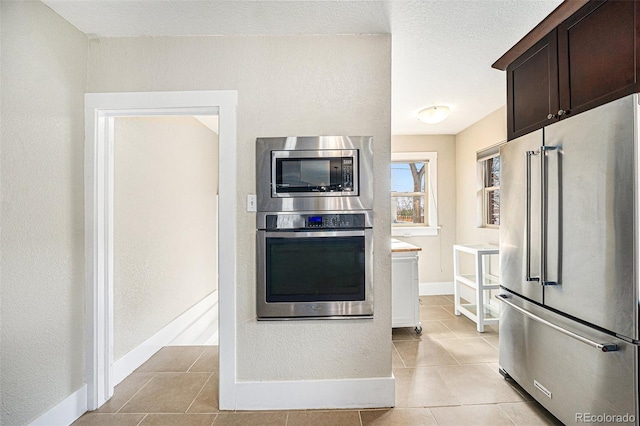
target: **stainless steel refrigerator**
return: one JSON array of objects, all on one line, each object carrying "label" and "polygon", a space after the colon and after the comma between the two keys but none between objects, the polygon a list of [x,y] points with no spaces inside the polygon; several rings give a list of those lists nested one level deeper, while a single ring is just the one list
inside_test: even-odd
[{"label": "stainless steel refrigerator", "polygon": [[561,121],[507,143],[500,149],[501,167],[500,268],[501,272],[499,361],[501,372],[514,380],[564,424],[601,423],[639,424],[639,384],[640,210],[639,95],[634,94]]}]

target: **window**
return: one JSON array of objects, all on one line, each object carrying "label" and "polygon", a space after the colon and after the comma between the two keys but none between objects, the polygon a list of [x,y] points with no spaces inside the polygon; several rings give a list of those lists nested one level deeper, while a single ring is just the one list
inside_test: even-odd
[{"label": "window", "polygon": [[502,144],[498,144],[477,153],[479,186],[479,226],[484,227],[498,227],[500,223],[500,165],[499,146]]},{"label": "window", "polygon": [[484,192],[484,226],[499,226],[500,220],[500,156],[487,159],[483,162],[484,176],[483,188]]},{"label": "window", "polygon": [[423,162],[394,162],[392,165],[392,202],[395,207],[394,223],[401,224],[424,224],[425,210],[425,172],[427,163]]},{"label": "window", "polygon": [[437,194],[437,152],[419,152],[417,153],[393,153],[391,167],[391,195],[392,217],[392,236],[437,235],[437,210],[436,206]]}]

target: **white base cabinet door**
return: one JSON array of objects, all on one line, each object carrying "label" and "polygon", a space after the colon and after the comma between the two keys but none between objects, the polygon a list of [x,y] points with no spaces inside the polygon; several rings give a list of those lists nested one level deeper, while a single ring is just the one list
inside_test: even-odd
[{"label": "white base cabinet door", "polygon": [[420,322],[419,295],[418,260],[418,253],[414,251],[412,252],[397,252],[392,254],[392,327],[415,327],[416,332],[422,333],[422,326]]}]

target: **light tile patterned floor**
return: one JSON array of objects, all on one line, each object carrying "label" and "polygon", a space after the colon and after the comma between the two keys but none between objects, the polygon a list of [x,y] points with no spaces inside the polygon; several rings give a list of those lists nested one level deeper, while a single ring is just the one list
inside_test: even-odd
[{"label": "light tile patterned floor", "polygon": [[74,425],[136,425],[271,426],[451,425],[455,426],[474,425],[557,425],[561,424],[517,386],[504,380],[498,372],[498,327],[485,327],[485,333],[477,333],[473,322],[462,316],[458,317],[453,314],[453,299],[448,296],[422,296],[421,304],[422,335],[417,335],[412,328],[393,329],[393,369],[396,380],[396,407],[392,409],[366,410],[320,410],[264,412],[220,412],[218,408],[218,352],[216,346],[179,347],[165,347],[116,387],[114,397],[98,410],[86,414],[76,421]]}]

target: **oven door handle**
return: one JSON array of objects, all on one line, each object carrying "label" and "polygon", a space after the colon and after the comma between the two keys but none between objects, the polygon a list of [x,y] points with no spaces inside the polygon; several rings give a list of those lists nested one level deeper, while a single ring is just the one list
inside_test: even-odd
[{"label": "oven door handle", "polygon": [[366,230],[343,230],[321,231],[308,231],[304,230],[300,231],[258,231],[260,232],[264,232],[266,238],[314,238],[337,237],[351,237],[366,236]]}]

